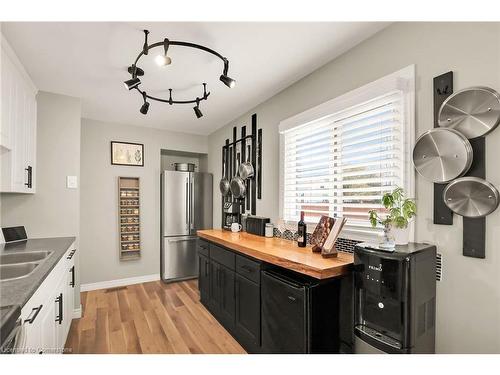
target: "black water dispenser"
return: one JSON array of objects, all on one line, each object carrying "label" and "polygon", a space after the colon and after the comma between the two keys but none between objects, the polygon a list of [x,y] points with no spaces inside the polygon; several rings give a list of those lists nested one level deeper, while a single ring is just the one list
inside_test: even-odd
[{"label": "black water dispenser", "polygon": [[436,246],[412,243],[405,246],[397,246],[394,252],[381,251],[371,244],[357,244],[354,253],[354,291],[355,311],[354,334],[354,349],[356,353],[435,353],[436,260]]}]

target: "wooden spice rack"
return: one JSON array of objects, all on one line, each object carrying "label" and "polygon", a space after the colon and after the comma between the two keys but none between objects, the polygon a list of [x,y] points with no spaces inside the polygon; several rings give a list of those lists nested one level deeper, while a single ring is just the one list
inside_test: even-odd
[{"label": "wooden spice rack", "polygon": [[118,177],[118,202],[119,224],[119,248],[120,260],[131,260],[140,258],[141,252],[140,221],[140,181],[138,177]]}]

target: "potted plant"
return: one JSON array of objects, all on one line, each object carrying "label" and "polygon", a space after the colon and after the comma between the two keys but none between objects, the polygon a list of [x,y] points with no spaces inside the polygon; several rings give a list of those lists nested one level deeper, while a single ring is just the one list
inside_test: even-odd
[{"label": "potted plant", "polygon": [[409,221],[416,216],[416,204],[414,200],[406,197],[404,189],[398,187],[391,192],[384,194],[381,201],[387,212],[383,218],[380,213],[375,210],[369,210],[369,219],[373,228],[379,224],[384,227],[384,237],[381,247],[392,248],[396,245],[404,245],[408,244],[409,236]]}]

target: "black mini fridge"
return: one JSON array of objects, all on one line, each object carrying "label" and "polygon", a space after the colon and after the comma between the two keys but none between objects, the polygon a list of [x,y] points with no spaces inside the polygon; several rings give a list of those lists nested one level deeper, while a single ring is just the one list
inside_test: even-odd
[{"label": "black mini fridge", "polygon": [[405,246],[397,246],[394,252],[381,251],[371,244],[357,244],[354,253],[354,300],[355,304],[354,341],[354,353],[435,353],[436,277],[436,246],[412,243]]},{"label": "black mini fridge", "polygon": [[264,270],[261,275],[262,315],[262,352],[270,354],[324,353],[338,353],[340,344],[339,329],[341,318],[338,313],[339,309],[339,295],[341,279],[333,279],[323,282],[279,268]]}]

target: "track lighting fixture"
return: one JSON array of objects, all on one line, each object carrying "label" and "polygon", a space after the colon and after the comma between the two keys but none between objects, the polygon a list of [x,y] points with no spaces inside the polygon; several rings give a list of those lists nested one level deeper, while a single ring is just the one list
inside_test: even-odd
[{"label": "track lighting fixture", "polygon": [[228,76],[229,61],[225,58],[223,58],[224,64],[224,68],[223,73],[220,77],[220,79],[227,87],[232,88],[235,86],[236,82],[236,81]]},{"label": "track lighting fixture", "polygon": [[225,75],[221,75],[220,78],[220,79],[227,87],[231,88],[235,87],[236,81],[233,79]]},{"label": "track lighting fixture", "polygon": [[136,78],[133,78],[124,82],[125,88],[128,88],[126,89],[130,90],[137,87],[141,82],[139,78],[135,77]]},{"label": "track lighting fixture", "polygon": [[169,39],[165,38],[164,41],[164,54],[162,55],[158,55],[155,59],[155,63],[156,61],[157,65],[162,66],[170,65],[172,61],[171,60],[171,59],[167,54],[170,42],[169,43]]},{"label": "track lighting fixture", "polygon": [[140,112],[145,115],[146,115],[149,109],[149,107],[150,103],[145,99],[147,99],[147,95],[146,92],[143,92],[142,94],[144,102],[142,106],[141,107]]},{"label": "track lighting fixture", "polygon": [[149,48],[148,43],[148,36],[149,32],[148,30],[144,30],[145,37],[145,41],[143,45],[143,49],[142,53],[145,55],[148,55]]},{"label": "track lighting fixture", "polygon": [[200,109],[199,108],[199,100],[197,97],[196,101],[196,105],[193,109],[197,117],[197,118],[201,118],[203,115]]},{"label": "track lighting fixture", "polygon": [[144,43],[141,51],[138,55],[133,64],[126,69],[132,75],[131,79],[124,82],[125,86],[128,90],[135,89],[143,96],[144,103],[141,107],[140,112],[147,115],[150,103],[146,100],[149,99],[170,104],[197,104],[193,108],[197,118],[201,118],[203,115],[200,109],[200,102],[208,99],[210,92],[207,92],[206,83],[203,83],[203,96],[199,96],[195,99],[187,100],[173,100],[172,95],[172,89],[169,89],[169,99],[156,97],[147,94],[139,88],[141,81],[137,76],[144,76],[144,71],[140,68],[136,66],[143,55],[147,55],[152,48],[163,47],[163,54],[155,57],[156,63],[160,66],[170,65],[172,61],[168,54],[169,46],[177,46],[193,48],[209,53],[221,59],[224,62],[223,73],[219,78],[225,85],[231,88],[235,86],[236,81],[228,76],[229,60],[217,52],[207,47],[189,42],[179,41],[172,41],[167,38],[160,42],[148,44],[148,30],[144,30]]}]

